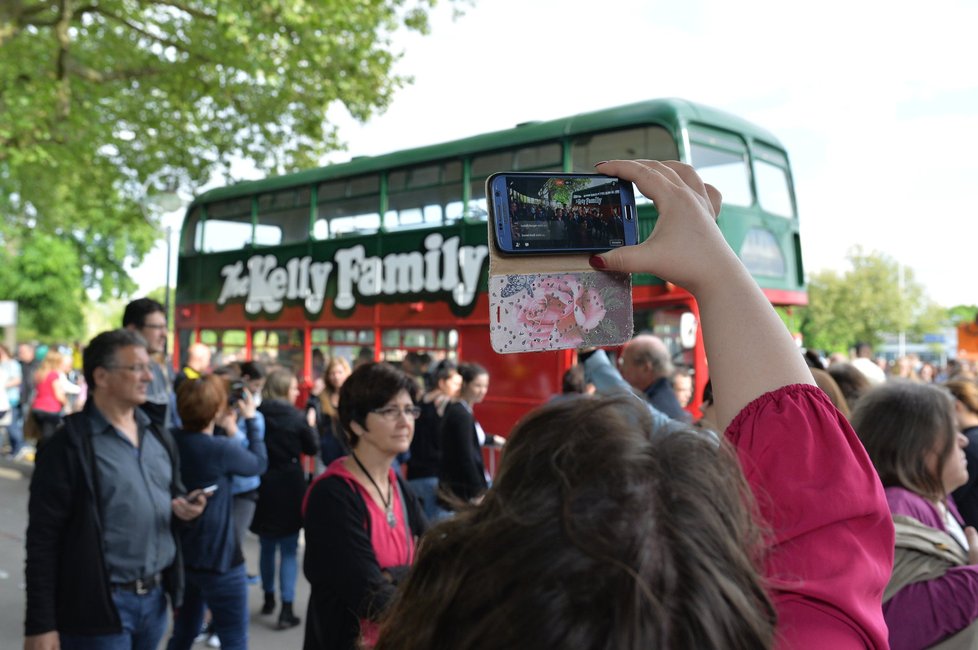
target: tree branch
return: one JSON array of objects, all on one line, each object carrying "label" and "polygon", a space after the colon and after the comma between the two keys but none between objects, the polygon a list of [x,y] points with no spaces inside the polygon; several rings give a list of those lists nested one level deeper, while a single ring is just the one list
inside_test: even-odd
[{"label": "tree branch", "polygon": [[194,18],[212,21],[216,20],[217,16],[214,14],[210,14],[196,9],[189,6],[184,3],[173,0],[152,0],[152,4],[160,5],[174,8],[186,13]]},{"label": "tree branch", "polygon": [[137,33],[142,35],[147,38],[163,45],[177,49],[181,51],[185,51],[185,45],[183,44],[152,33],[136,24],[124,17],[101,8],[95,8],[94,11],[106,17],[121,23]]},{"label": "tree branch", "polygon": [[93,69],[77,61],[71,57],[66,57],[65,62],[65,68],[67,72],[86,81],[94,83],[104,83],[113,81],[134,79],[156,75],[162,73],[162,69],[151,67],[115,70],[104,72]]},{"label": "tree branch", "polygon": [[72,16],[71,0],[60,0],[57,22],[54,28],[55,35],[58,46],[58,54],[56,67],[58,83],[57,98],[57,113],[60,119],[67,118],[70,112],[71,91],[65,64],[67,59],[70,42],[70,36],[69,27]]}]

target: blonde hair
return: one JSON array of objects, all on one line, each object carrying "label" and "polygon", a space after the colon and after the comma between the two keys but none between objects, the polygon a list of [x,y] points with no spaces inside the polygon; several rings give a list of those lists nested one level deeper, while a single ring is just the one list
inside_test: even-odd
[{"label": "blonde hair", "polygon": [[39,382],[43,380],[51,371],[60,372],[64,361],[64,356],[58,351],[51,349],[47,353],[39,365],[35,373],[35,380]]}]

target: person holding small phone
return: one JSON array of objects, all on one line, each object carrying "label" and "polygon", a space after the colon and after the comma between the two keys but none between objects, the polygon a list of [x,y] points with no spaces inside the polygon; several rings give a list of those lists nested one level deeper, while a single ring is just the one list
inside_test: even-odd
[{"label": "person holding small phone", "polygon": [[206,500],[187,493],[181,479],[179,453],[170,432],[158,427],[138,407],[145,401],[152,376],[146,341],[136,332],[121,329],[101,333],[90,341],[83,354],[84,375],[91,394],[81,412],[69,415],[38,454],[31,480],[25,562],[26,608],[24,649],[49,650],[81,648],[156,648],[167,629],[167,598],[174,608],[182,601],[184,572],[179,530],[206,510]]},{"label": "person holding small phone", "polygon": [[633,396],[576,399],[545,406],[526,416],[510,435],[497,477],[481,504],[438,524],[425,538],[412,571],[382,629],[376,650],[436,648],[698,648],[884,649],[889,646],[881,599],[893,566],[894,530],[883,489],[867,454],[853,430],[818,388],[782,321],[715,224],[721,196],[684,163],[641,160],[598,163],[597,172],[630,181],[657,206],[659,217],[649,238],[590,258],[595,270],[653,274],[689,290],[698,301],[722,442],[695,429],[656,431],[646,406]]},{"label": "person holding small phone", "polygon": [[[177,389],[177,408],[183,427],[175,436],[182,462],[181,474],[186,485],[198,488],[190,495],[208,499],[208,508],[195,526],[182,531],[186,581],[183,606],[176,610],[172,635],[167,646],[168,650],[187,650],[192,646],[203,622],[205,606],[211,610],[212,628],[225,650],[245,650],[248,646],[248,606],[247,579],[244,558],[234,524],[232,484],[233,477],[261,475],[267,467],[267,454],[264,442],[255,424],[256,408],[248,391],[237,392],[238,402],[230,406],[227,380],[215,375],[206,375],[197,379],[186,379]],[[248,446],[244,449],[235,438],[213,435],[217,424],[227,431],[237,430],[237,411],[244,419]]]}]

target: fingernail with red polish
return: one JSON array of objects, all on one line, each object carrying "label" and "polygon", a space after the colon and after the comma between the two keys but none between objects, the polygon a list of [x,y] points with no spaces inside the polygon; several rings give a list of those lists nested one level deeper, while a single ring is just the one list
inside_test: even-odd
[{"label": "fingernail with red polish", "polygon": [[591,267],[600,270],[604,270],[606,267],[606,261],[601,257],[597,255],[592,255],[589,259],[589,263]]},{"label": "fingernail with red polish", "polygon": [[595,163],[594,167],[596,167],[603,164],[607,163],[609,161],[600,161],[602,162]]}]

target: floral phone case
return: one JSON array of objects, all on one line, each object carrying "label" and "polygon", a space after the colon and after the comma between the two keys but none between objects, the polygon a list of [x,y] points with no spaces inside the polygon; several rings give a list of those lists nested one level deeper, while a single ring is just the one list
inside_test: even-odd
[{"label": "floral phone case", "polygon": [[[633,318],[630,275],[586,270],[546,273],[493,275],[493,266],[491,262],[489,279],[490,333],[491,345],[497,353],[507,353],[564,349],[584,347],[619,345],[629,340],[633,332]],[[537,257],[526,256],[516,264],[532,266]],[[577,266],[581,260],[576,259],[567,266]]]}]

